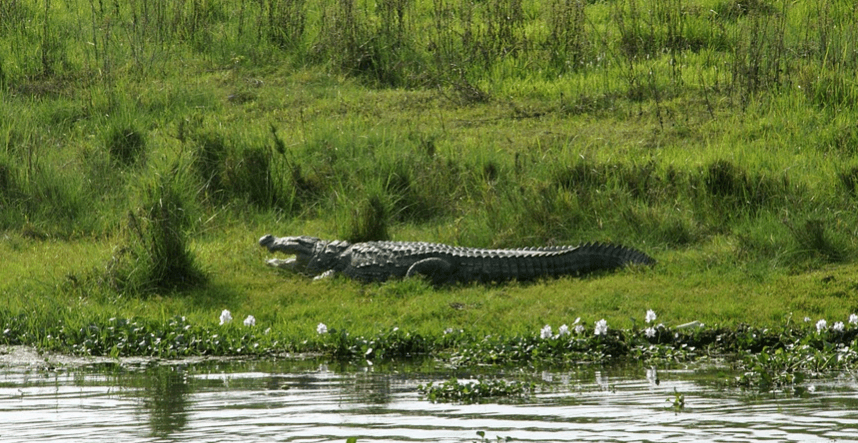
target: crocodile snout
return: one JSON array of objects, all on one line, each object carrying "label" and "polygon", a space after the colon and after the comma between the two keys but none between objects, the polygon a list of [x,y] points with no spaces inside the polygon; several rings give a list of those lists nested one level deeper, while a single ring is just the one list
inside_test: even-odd
[{"label": "crocodile snout", "polygon": [[265,235],[259,239],[259,242],[260,246],[266,247],[270,247],[270,245],[274,243],[275,238],[272,234],[267,234]]}]

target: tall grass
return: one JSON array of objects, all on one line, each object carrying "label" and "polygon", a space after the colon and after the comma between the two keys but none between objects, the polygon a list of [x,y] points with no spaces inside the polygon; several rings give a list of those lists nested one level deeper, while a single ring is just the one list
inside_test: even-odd
[{"label": "tall grass", "polygon": [[174,164],[164,171],[160,171],[141,189],[140,206],[131,209],[128,213],[124,239],[128,243],[117,250],[108,267],[104,280],[117,290],[124,293],[148,293],[191,288],[204,282],[207,278],[195,260],[193,252],[189,248],[188,234],[192,229],[195,221],[191,204],[187,195],[186,173],[180,165]]},{"label": "tall grass", "polygon": [[[482,2],[385,0],[375,3],[358,0],[340,0],[323,6],[299,0],[242,1],[237,4],[215,0],[204,2],[132,2],[125,4],[82,2],[26,4],[15,2],[3,7],[4,28],[3,47],[6,59],[2,71],[6,84],[32,84],[35,79],[55,78],[114,81],[130,72],[141,76],[164,75],[176,63],[189,58],[218,66],[266,63],[314,63],[383,87],[422,87],[440,84],[474,102],[484,101],[493,92],[480,85],[500,71],[519,78],[535,71],[544,79],[617,70],[625,80],[626,95],[640,98],[653,85],[645,79],[663,69],[675,95],[693,91],[705,84],[724,86],[742,107],[759,91],[788,92],[798,85],[814,98],[850,104],[856,61],[849,54],[856,43],[855,12],[842,2],[826,1],[805,5],[781,1],[757,2],[667,0],[645,3],[633,0],[611,2],[500,0]],[[704,55],[723,72],[719,75],[688,63],[689,57]],[[514,61],[514,73],[502,67]],[[665,68],[652,69],[661,60]]]},{"label": "tall grass", "polygon": [[[35,72],[58,71],[64,57],[80,57],[80,50],[67,51],[85,39],[90,53],[86,55],[103,71],[129,63],[139,68],[161,64],[189,49],[220,55],[220,63],[241,56],[257,58],[267,43],[287,54],[323,53],[332,56],[318,61],[348,71],[408,69],[411,62],[455,62],[453,52],[461,52],[461,60],[486,71],[506,57],[523,58],[545,70],[549,76],[573,66],[598,66],[606,64],[605,55],[645,59],[645,55],[675,58],[683,52],[711,49],[735,56],[738,74],[746,82],[781,81],[764,77],[777,74],[774,68],[785,61],[789,51],[797,49],[835,63],[850,63],[847,52],[855,37],[846,27],[855,19],[854,12],[841,2],[820,2],[804,6],[792,6],[787,2],[755,2],[663,0],[644,5],[636,0],[592,4],[575,0],[543,2],[520,0],[493,0],[474,4],[470,2],[385,0],[377,4],[354,0],[342,0],[322,8],[296,0],[273,0],[265,2],[240,2],[236,9],[228,2],[135,2],[113,5],[78,2],[59,5],[46,2],[34,8],[18,3],[9,4],[4,11],[7,40],[15,58],[24,57],[23,41],[41,42]],[[68,60],[70,67],[83,67],[79,60]],[[81,28],[89,31],[77,36],[73,31]],[[21,26],[27,19],[37,26]],[[58,36],[72,37],[65,43]]]},{"label": "tall grass", "polygon": [[[151,163],[174,157],[188,160],[188,176],[162,189],[165,199],[179,185],[183,203],[198,205],[207,216],[246,209],[289,219],[324,220],[325,229],[352,239],[389,238],[401,226],[439,226],[440,240],[493,245],[518,245],[603,239],[671,247],[701,244],[714,236],[733,235],[751,225],[777,233],[778,248],[802,245],[836,261],[851,257],[853,241],[829,239],[832,223],[855,223],[855,130],[858,13],[840,1],[814,3],[683,0],[591,2],[577,1],[340,0],[323,5],[299,0],[211,2],[14,2],[3,5],[0,42],[3,113],[14,117],[0,122],[0,222],[4,229],[28,229],[36,236],[110,235],[123,227],[139,235],[166,217],[137,214],[138,224],[127,222],[126,196],[152,180]],[[757,235],[745,235],[739,243],[754,251]],[[809,238],[797,238],[795,232],[818,232]]]}]

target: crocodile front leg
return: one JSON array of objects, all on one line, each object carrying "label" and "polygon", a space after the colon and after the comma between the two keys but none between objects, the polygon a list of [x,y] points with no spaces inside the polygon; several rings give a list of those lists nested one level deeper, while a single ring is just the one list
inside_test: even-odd
[{"label": "crocodile front leg", "polygon": [[440,258],[434,257],[417,261],[410,266],[406,274],[407,277],[418,275],[423,275],[430,279],[436,285],[445,283],[450,281],[453,273],[453,265],[448,261]]},{"label": "crocodile front leg", "polygon": [[327,279],[331,279],[336,275],[336,271],[332,270],[328,270],[314,277],[313,278],[314,281],[322,280]]}]

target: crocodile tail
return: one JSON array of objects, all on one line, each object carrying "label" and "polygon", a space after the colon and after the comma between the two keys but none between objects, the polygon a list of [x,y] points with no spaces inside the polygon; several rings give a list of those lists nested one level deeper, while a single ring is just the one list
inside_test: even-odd
[{"label": "crocodile tail", "polygon": [[587,243],[580,246],[574,250],[574,268],[573,272],[581,274],[590,272],[611,270],[630,265],[642,265],[651,266],[655,265],[656,261],[646,254],[638,250],[618,245],[614,245],[598,243]]},{"label": "crocodile tail", "polygon": [[622,246],[613,246],[618,251],[619,255],[623,261],[622,265],[631,265],[629,264],[640,265],[653,266],[656,264],[656,260],[646,254],[645,253],[635,249]]}]

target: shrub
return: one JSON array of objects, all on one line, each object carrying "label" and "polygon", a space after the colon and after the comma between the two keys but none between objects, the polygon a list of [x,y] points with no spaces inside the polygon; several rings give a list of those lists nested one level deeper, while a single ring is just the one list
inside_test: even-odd
[{"label": "shrub", "polygon": [[779,179],[763,174],[750,175],[744,168],[726,160],[717,160],[707,166],[703,178],[703,185],[713,207],[721,211],[726,218],[731,218],[738,212],[744,212],[753,215],[758,214],[760,210],[774,206],[777,202],[781,202],[789,192],[790,182],[785,174]]},{"label": "shrub", "polygon": [[826,228],[826,221],[821,219],[811,218],[805,221],[803,225],[799,226],[795,226],[787,222],[785,222],[797,246],[795,253],[798,256],[808,256],[808,258],[820,258],[825,262],[836,262],[843,261],[848,255],[848,248],[835,236],[833,237]]},{"label": "shrub", "polygon": [[259,207],[270,207],[276,205],[280,199],[272,176],[272,156],[270,150],[266,147],[248,147],[236,153],[229,159],[228,164],[226,189],[234,196],[244,198],[249,202]]},{"label": "shrub", "polygon": [[217,201],[221,199],[224,188],[224,183],[225,179],[223,170],[228,151],[227,143],[222,135],[211,132],[207,132],[200,131],[192,134],[192,139],[194,143],[194,156],[192,167],[204,184],[203,187],[206,199],[211,199]]},{"label": "shrub", "polygon": [[387,217],[388,211],[380,197],[375,194],[370,197],[361,201],[357,207],[352,210],[352,217],[350,222],[346,239],[352,242],[358,242],[384,240],[389,239]]},{"label": "shrub", "polygon": [[156,180],[145,186],[142,205],[129,213],[126,229],[129,245],[120,249],[108,268],[108,279],[117,290],[141,293],[188,288],[205,282],[206,276],[196,263],[193,255],[187,245],[187,233],[191,220],[186,209],[187,198],[183,196],[183,189],[179,169],[174,165],[168,173],[156,176]]},{"label": "shrub", "polygon": [[105,143],[112,162],[117,165],[128,166],[137,162],[145,150],[146,142],[144,134],[137,128],[132,125],[112,125],[105,136]]},{"label": "shrub", "polygon": [[15,169],[7,163],[3,161],[0,161],[0,202],[3,202],[10,198],[15,193],[16,187]]}]

